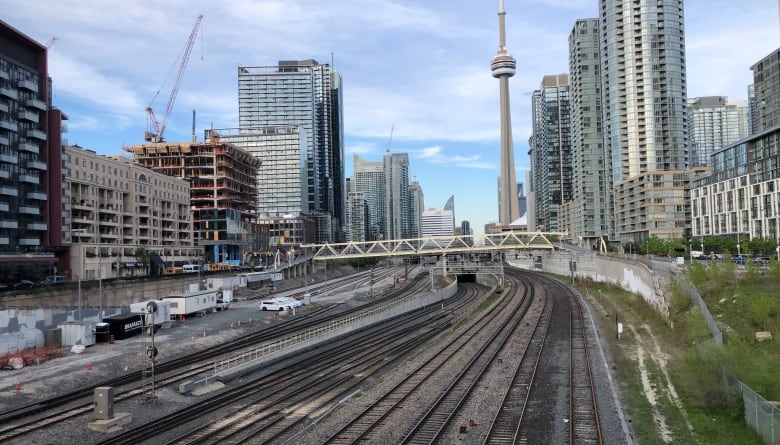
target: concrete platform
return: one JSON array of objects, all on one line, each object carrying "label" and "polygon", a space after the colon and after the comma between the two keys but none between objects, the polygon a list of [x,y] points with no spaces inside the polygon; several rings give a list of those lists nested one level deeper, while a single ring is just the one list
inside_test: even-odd
[{"label": "concrete platform", "polygon": [[88,424],[89,428],[99,432],[107,433],[108,432],[114,432],[120,430],[122,426],[129,424],[132,420],[132,415],[129,413],[115,413],[113,419],[105,419],[97,420]]}]

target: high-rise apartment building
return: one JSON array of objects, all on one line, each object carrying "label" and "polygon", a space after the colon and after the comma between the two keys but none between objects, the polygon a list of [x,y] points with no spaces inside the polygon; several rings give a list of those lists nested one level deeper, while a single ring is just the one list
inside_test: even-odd
[{"label": "high-rise apartment building", "polygon": [[67,269],[70,229],[66,226],[63,204],[64,191],[62,138],[61,133],[67,129],[63,122],[67,117],[58,110],[51,108],[51,81],[47,74],[47,48],[0,20],[0,283],[12,284],[21,279],[38,279]]},{"label": "high-rise apartment building", "polygon": [[568,74],[544,76],[539,90],[534,91],[532,98],[532,117],[535,161],[537,189],[541,191],[537,196],[536,225],[547,231],[559,231],[559,211],[562,204],[572,199],[571,123],[570,118],[569,83]]},{"label": "high-rise apartment building", "polygon": [[386,153],[383,159],[385,199],[385,218],[384,239],[403,239],[411,237],[410,232],[409,179],[409,164],[408,153]]},{"label": "high-rise apartment building", "polygon": [[750,68],[753,72],[754,81],[752,85],[753,93],[753,107],[751,107],[751,118],[752,132],[757,134],[765,130],[773,128],[780,124],[780,47],[759,61]]},{"label": "high-rise apartment building", "polygon": [[277,66],[238,67],[239,99],[239,125],[240,129],[279,126],[301,126],[305,134],[306,148],[307,194],[308,208],[317,224],[315,242],[336,242],[341,239],[345,214],[346,198],[344,188],[342,85],[340,74],[330,68],[330,64],[320,64],[313,60],[280,61]]},{"label": "high-rise apartment building", "polygon": [[569,223],[569,227],[563,228],[569,233],[572,240],[592,246],[596,245],[598,238],[609,233],[610,205],[608,190],[611,186],[610,176],[606,169],[606,155],[604,149],[601,96],[600,26],[597,18],[577,20],[569,36],[569,53],[571,120],[572,182],[572,201],[566,204],[566,219]]},{"label": "high-rise apartment building", "polygon": [[713,153],[730,144],[748,136],[748,108],[747,101],[729,101],[723,96],[707,96],[688,99],[689,130],[692,166],[708,166]]},{"label": "high-rise apartment building", "polygon": [[409,184],[409,197],[410,205],[409,209],[410,217],[410,229],[409,238],[417,238],[421,237],[422,231],[422,213],[425,207],[424,204],[424,194],[421,186],[418,181],[414,180]]},{"label": "high-rise apartment building", "polygon": [[[353,170],[353,176],[350,182],[351,189],[351,193],[357,192],[361,192],[366,203],[368,211],[367,217],[369,229],[367,239],[361,240],[352,237],[351,241],[372,241],[384,239],[383,231],[386,226],[386,201],[385,178],[384,162],[371,162],[367,161],[354,153],[353,158],[354,165]],[[349,205],[354,208],[357,204]]]},{"label": "high-rise apartment building", "polygon": [[649,236],[657,236],[663,239],[679,239],[687,228],[686,171],[689,165],[685,64],[684,11],[683,0],[600,0],[601,52],[601,71],[604,138],[613,196],[614,237],[624,242],[641,242]]}]

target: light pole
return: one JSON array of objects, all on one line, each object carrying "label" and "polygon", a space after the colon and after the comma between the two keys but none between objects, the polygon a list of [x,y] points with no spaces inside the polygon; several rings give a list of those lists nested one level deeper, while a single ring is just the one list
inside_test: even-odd
[{"label": "light pole", "polygon": [[[78,284],[78,299],[77,314],[77,318],[80,322],[82,319],[82,315],[81,311],[82,303],[82,294],[81,283],[83,272],[83,245],[81,242],[81,237],[79,234],[79,261]],[[84,233],[87,229],[72,229],[70,233]]]},{"label": "light pole", "polygon": [[688,238],[688,242],[689,260],[689,264],[693,265],[692,264],[692,259],[693,261],[691,242],[691,238]]}]

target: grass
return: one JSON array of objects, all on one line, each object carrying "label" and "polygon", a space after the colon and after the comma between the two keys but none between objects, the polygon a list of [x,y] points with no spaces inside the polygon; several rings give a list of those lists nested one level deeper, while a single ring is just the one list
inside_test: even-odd
[{"label": "grass", "polygon": [[[615,376],[620,383],[621,393],[638,442],[644,444],[690,443],[763,444],[762,440],[743,421],[739,405],[722,391],[715,361],[708,362],[700,358],[693,345],[694,340],[709,338],[709,334],[701,314],[687,302],[687,296],[672,295],[672,310],[674,323],[669,323],[641,298],[614,285],[599,283],[587,283],[579,288],[596,310],[601,328],[612,352]],[[683,412],[662,390],[666,385],[668,379],[650,353],[646,354],[644,360],[647,377],[656,395],[655,405],[651,404],[642,382],[637,355],[640,346],[645,344],[650,332],[654,335],[661,351],[668,356],[667,366],[669,379],[677,392]],[[615,337],[615,316],[627,327],[619,341]],[[663,438],[656,413],[662,418],[671,438],[669,442]],[[639,335],[635,338],[629,326],[638,331]]]}]

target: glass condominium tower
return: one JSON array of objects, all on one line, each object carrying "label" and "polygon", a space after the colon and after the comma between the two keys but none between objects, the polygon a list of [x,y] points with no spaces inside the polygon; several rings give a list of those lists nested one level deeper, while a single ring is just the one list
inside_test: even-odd
[{"label": "glass condominium tower", "polygon": [[649,236],[657,236],[663,239],[674,239],[682,237],[686,227],[685,172],[689,166],[683,0],[600,0],[602,102],[604,139],[609,171],[611,175],[614,229],[612,236],[623,242],[641,242]]},{"label": "glass condominium tower", "polygon": [[[327,64],[320,64],[314,60],[279,61],[277,66],[247,67],[238,67],[239,109],[239,128],[252,128],[282,126],[302,127],[306,145],[306,194],[307,206],[315,215],[319,213],[316,242],[335,242],[343,240],[343,225],[345,214],[344,168],[343,151],[343,122],[341,76]],[[323,220],[322,215],[327,216],[328,221]]]}]

